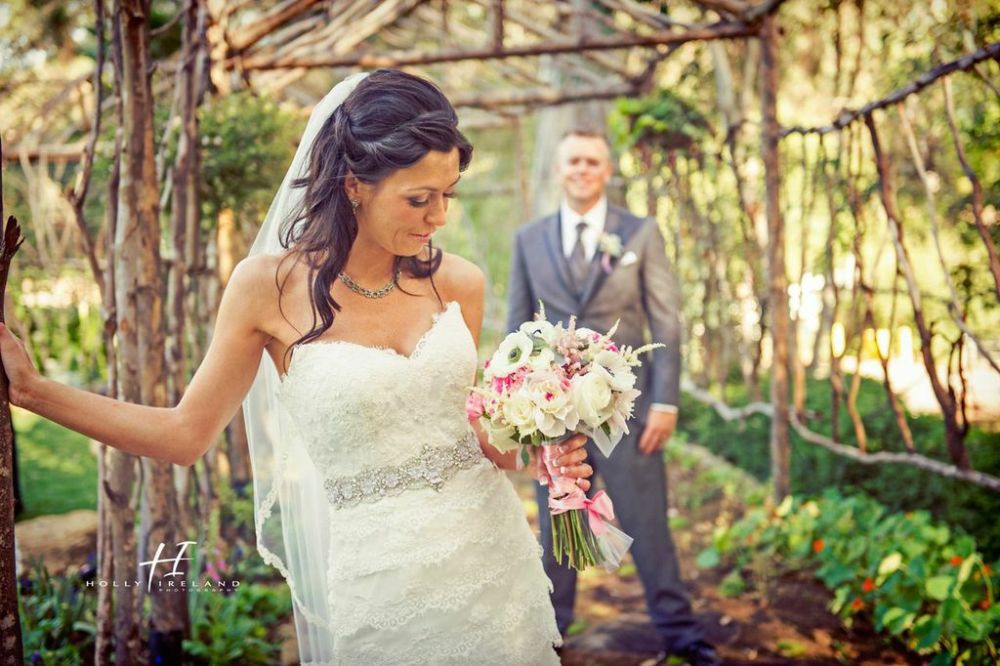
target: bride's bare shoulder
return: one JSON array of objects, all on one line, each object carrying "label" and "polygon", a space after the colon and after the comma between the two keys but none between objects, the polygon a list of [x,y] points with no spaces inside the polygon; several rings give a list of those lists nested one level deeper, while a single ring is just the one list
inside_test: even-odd
[{"label": "bride's bare shoulder", "polygon": [[287,251],[280,254],[258,255],[245,258],[237,264],[227,284],[227,291],[233,290],[239,292],[240,296],[261,303],[277,298],[281,287],[302,278],[306,266],[299,255]]},{"label": "bride's bare shoulder", "polygon": [[245,258],[237,264],[226,286],[226,293],[230,299],[242,303],[242,307],[252,307],[261,315],[265,316],[278,310],[278,301],[281,294],[295,293],[300,282],[306,279],[307,271],[305,264],[300,256],[292,252],[284,252],[280,254],[263,254]]},{"label": "bride's bare shoulder", "polygon": [[484,298],[485,276],[482,270],[474,263],[458,255],[442,251],[442,261],[435,277],[446,300],[458,300],[463,306],[474,304],[477,300],[480,304]]}]

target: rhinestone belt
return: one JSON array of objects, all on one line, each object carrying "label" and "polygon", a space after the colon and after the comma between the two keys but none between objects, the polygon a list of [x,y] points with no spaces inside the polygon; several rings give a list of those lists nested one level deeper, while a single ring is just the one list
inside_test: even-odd
[{"label": "rhinestone belt", "polygon": [[432,446],[426,443],[419,454],[405,460],[398,465],[367,468],[355,475],[329,478],[324,482],[327,498],[334,507],[339,509],[365,502],[373,502],[387,496],[400,494],[405,490],[428,486],[440,491],[444,483],[460,470],[469,468],[484,459],[476,434],[471,430],[452,446]]}]

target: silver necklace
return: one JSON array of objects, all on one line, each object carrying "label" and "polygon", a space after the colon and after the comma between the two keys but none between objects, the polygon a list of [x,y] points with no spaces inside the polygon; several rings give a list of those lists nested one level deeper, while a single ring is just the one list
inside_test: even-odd
[{"label": "silver necklace", "polygon": [[339,272],[339,277],[344,284],[354,292],[369,299],[379,299],[388,295],[395,287],[401,275],[401,270],[397,269],[394,274],[393,278],[385,285],[377,290],[370,290],[361,286],[344,272]]}]

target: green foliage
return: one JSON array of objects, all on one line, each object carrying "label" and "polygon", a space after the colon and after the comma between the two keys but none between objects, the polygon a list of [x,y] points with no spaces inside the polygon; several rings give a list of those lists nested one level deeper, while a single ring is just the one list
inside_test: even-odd
[{"label": "green foliage", "polygon": [[95,509],[97,502],[97,461],[88,448],[87,438],[24,410],[16,409],[12,412],[17,441],[19,479],[25,510],[22,520],[42,515],[61,514],[77,509]]},{"label": "green foliage", "polygon": [[35,563],[30,573],[21,579],[18,601],[24,651],[26,663],[59,666],[92,663],[95,642],[97,597],[96,590],[86,589],[79,576],[52,576],[40,562]]},{"label": "green foliage", "polygon": [[[996,528],[996,516],[1000,514],[1000,496],[970,483],[945,478],[907,465],[866,465],[849,460],[803,440],[792,431],[790,473],[793,494],[817,494],[829,488],[853,489],[866,493],[894,511],[926,509],[937,519],[963,528],[975,537],[981,549],[990,557],[1000,557],[1000,532]],[[678,428],[687,438],[704,446],[763,480],[770,476],[769,438],[770,418],[756,414],[743,421],[726,422],[710,408],[684,395]],[[901,439],[883,387],[876,382],[865,379],[861,383],[857,406],[867,430],[869,451],[902,450]],[[943,460],[948,460],[941,419],[933,416],[908,416],[907,420],[918,448],[923,454]],[[966,441],[974,469],[1000,475],[1000,434],[973,428]],[[811,379],[807,386],[806,412],[816,416],[807,423],[811,429],[826,435],[831,435],[829,382]],[[841,405],[838,433],[841,441],[849,445],[855,444],[854,433],[845,407]],[[743,387],[728,386],[723,397],[730,404],[743,404],[748,400]],[[767,394],[766,382],[761,391]]]},{"label": "green foliage", "polygon": [[241,218],[262,219],[291,159],[304,124],[300,119],[271,100],[248,92],[237,92],[211,101],[200,110],[200,125],[202,160],[203,201],[206,212],[213,218],[221,209],[230,208]]},{"label": "green foliage", "polygon": [[662,150],[689,148],[693,149],[702,144],[711,136],[712,130],[706,116],[699,112],[694,105],[673,92],[665,89],[658,89],[646,98],[623,98],[618,100],[608,122],[614,143],[621,149],[626,150],[636,147],[643,149],[655,148]]},{"label": "green foliage", "polygon": [[47,374],[52,370],[58,373],[57,379],[88,387],[103,385],[106,374],[106,361],[103,345],[103,332],[98,292],[89,273],[72,269],[66,270],[54,278],[49,270],[22,266],[16,273],[17,279],[10,282],[9,293],[17,320],[23,322],[27,333],[27,342],[37,367]]},{"label": "green foliage", "polygon": [[830,608],[850,625],[861,613],[871,618],[875,629],[903,640],[908,648],[922,654],[944,654],[963,663],[984,663],[998,659],[996,642],[1000,637],[1000,608],[995,601],[1000,579],[996,565],[987,565],[973,538],[934,522],[927,510],[895,514],[873,499],[858,495],[849,497],[833,489],[816,498],[788,497],[777,507],[766,505],[752,509],[742,519],[717,531],[713,545],[698,558],[703,562],[717,561],[734,566],[734,573],[761,569],[754,561],[794,570],[809,570],[834,593]]},{"label": "green foliage", "polygon": [[270,632],[291,613],[291,597],[286,585],[274,588],[259,584],[241,584],[232,594],[201,592],[206,598],[197,615],[192,618],[192,639],[184,641],[184,649],[197,663],[212,664],[240,663],[245,664],[275,664],[280,653],[280,646]]},{"label": "green foliage", "polygon": [[231,483],[219,484],[219,504],[221,513],[220,520],[223,524],[230,524],[234,529],[242,534],[253,534],[255,530],[254,504],[252,493],[252,485],[247,485],[238,492],[233,487]]}]

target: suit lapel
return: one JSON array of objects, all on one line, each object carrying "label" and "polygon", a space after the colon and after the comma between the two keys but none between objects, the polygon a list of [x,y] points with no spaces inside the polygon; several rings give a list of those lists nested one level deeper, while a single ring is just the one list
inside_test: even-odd
[{"label": "suit lapel", "polygon": [[[602,253],[599,246],[594,254],[584,286],[580,300],[580,308],[582,312],[605,280],[608,274],[601,265]],[[604,229],[602,234],[620,234],[621,228],[621,217],[616,209],[609,205]]]},{"label": "suit lapel", "polygon": [[546,221],[545,239],[551,265],[554,266],[564,289],[572,301],[577,301],[577,296],[573,287],[567,260],[562,250],[561,226],[560,215],[558,211]]}]

